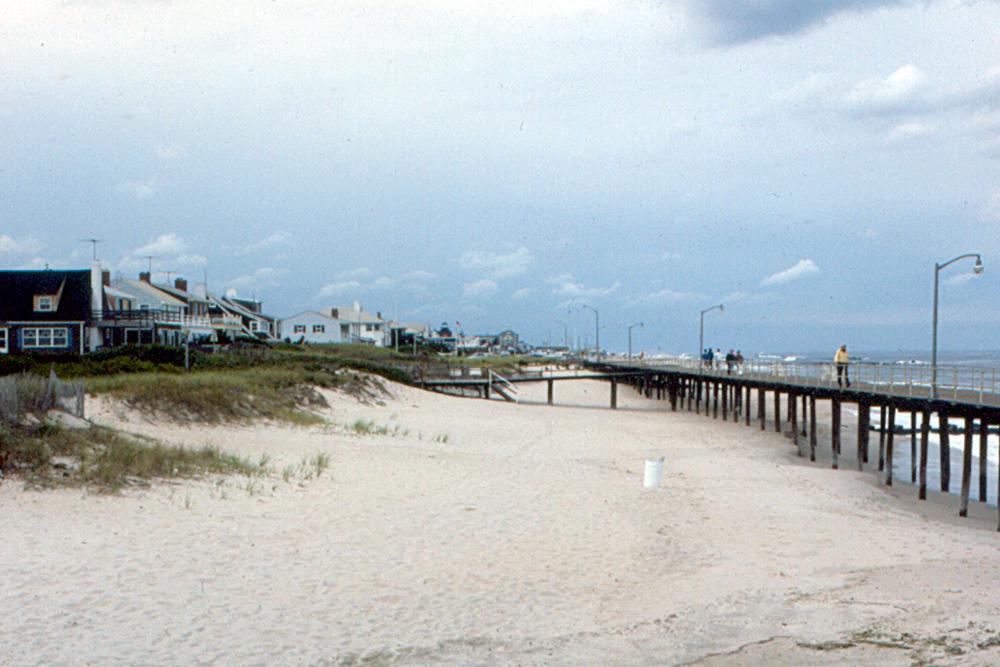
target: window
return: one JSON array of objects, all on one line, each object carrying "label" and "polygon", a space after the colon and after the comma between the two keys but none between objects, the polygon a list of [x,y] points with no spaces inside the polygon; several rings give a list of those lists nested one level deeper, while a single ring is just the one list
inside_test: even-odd
[{"label": "window", "polygon": [[51,312],[55,310],[54,301],[54,297],[46,295],[39,295],[35,297],[35,305],[34,312]]},{"label": "window", "polygon": [[296,333],[306,333],[306,325],[302,325],[296,324],[293,328],[293,332]]},{"label": "window", "polygon": [[319,324],[317,324],[312,326],[312,332],[315,333],[325,333],[325,325]]},{"label": "window", "polygon": [[64,327],[61,328],[51,327],[45,328],[27,328],[23,330],[22,337],[22,344],[24,348],[59,348],[68,347],[69,343],[68,329]]},{"label": "window", "polygon": [[373,329],[373,325],[371,324],[365,324],[365,331],[368,332],[372,331]]},{"label": "window", "polygon": [[249,323],[249,327],[250,331],[254,332],[258,332],[260,329],[260,324],[259,322],[255,320],[251,320]]},{"label": "window", "polygon": [[8,353],[8,328],[0,328],[0,354],[4,354]]}]

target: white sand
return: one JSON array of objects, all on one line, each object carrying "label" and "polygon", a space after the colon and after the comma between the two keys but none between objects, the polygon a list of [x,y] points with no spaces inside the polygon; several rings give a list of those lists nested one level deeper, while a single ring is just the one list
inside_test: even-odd
[{"label": "white sand", "polygon": [[[74,490],[26,491],[18,481],[1,483],[0,664],[459,664],[911,664],[915,659],[955,665],[1000,663],[1000,540],[992,511],[973,503],[972,518],[958,520],[954,501],[918,503],[911,487],[880,488],[872,475],[802,463],[783,436],[685,413],[665,413],[664,406],[623,389],[618,412],[607,409],[608,385],[584,380],[556,384],[556,402],[589,407],[548,407],[445,397],[396,386],[386,404],[366,406],[331,392],[328,418],[340,426],[361,418],[401,428],[396,436],[356,436],[341,427],[304,429],[279,426],[192,428],[134,420],[106,401],[93,401],[95,420],[175,442],[217,445],[248,456],[270,455],[276,474],[252,488],[241,478],[161,484],[112,498]],[[332,467],[318,480],[282,479],[281,470],[319,452],[329,452]],[[643,459],[655,453],[666,456],[665,489],[641,489]],[[545,386],[521,391],[543,402]]]}]

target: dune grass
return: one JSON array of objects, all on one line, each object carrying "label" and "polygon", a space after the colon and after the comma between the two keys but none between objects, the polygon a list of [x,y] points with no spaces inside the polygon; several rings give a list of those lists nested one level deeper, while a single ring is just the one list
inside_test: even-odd
[{"label": "dune grass", "polygon": [[315,387],[334,388],[365,398],[378,396],[382,388],[374,381],[354,373],[302,367],[262,367],[256,368],[197,372],[188,374],[166,374],[154,373],[111,376],[87,379],[87,388],[91,393],[111,395],[140,411],[178,421],[196,421],[212,423],[231,422],[254,418],[269,418],[299,425],[323,424],[323,419],[310,410],[328,406],[325,400]]},{"label": "dune grass", "polygon": [[[212,447],[195,448],[166,444],[151,440],[138,438],[99,426],[73,429],[42,423],[32,426],[4,426],[0,433],[0,441],[8,461],[30,482],[37,485],[82,484],[101,491],[114,492],[128,485],[146,484],[155,479],[188,478],[211,474],[233,474],[256,476],[268,473],[266,461],[255,463]],[[57,458],[66,462],[60,470],[52,466]]]}]

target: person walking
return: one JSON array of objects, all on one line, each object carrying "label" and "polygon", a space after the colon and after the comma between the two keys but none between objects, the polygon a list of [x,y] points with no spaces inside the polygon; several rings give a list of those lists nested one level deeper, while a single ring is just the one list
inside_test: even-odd
[{"label": "person walking", "polygon": [[842,345],[835,354],[834,361],[837,373],[837,380],[838,386],[843,386],[842,381],[846,383],[846,387],[850,388],[850,383],[848,371],[849,357],[846,345]]},{"label": "person walking", "polygon": [[725,358],[726,365],[727,369],[727,374],[732,375],[733,368],[736,363],[736,356],[733,350],[734,349],[730,349]]}]

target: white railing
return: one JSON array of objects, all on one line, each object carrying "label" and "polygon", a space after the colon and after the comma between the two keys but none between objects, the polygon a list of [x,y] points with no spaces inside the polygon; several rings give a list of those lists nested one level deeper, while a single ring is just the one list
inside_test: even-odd
[{"label": "white railing", "polygon": [[[748,360],[741,364],[734,364],[730,370],[725,364],[720,368],[709,365],[697,359],[660,359],[629,362],[622,365],[691,371],[710,377],[732,377],[748,379],[774,380],[799,385],[830,388],[838,386],[836,366],[832,363],[788,362],[777,360]],[[849,363],[846,372],[851,388],[891,395],[926,398],[930,396],[933,379],[933,368],[927,363],[862,363]],[[998,369],[966,366],[939,366],[937,370],[936,393],[939,398],[983,405],[1000,405],[1000,379]]]},{"label": "white railing", "polygon": [[492,391],[494,385],[498,385],[504,391],[510,394],[513,398],[515,403],[519,403],[519,400],[517,396],[517,389],[514,383],[492,370],[489,370],[488,380],[489,382],[489,387]]}]

